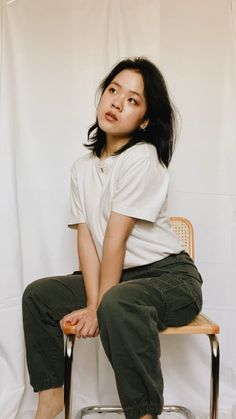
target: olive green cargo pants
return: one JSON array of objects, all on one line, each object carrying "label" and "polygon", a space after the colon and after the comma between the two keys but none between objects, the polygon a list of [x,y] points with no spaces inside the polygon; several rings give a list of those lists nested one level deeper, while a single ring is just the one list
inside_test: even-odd
[{"label": "olive green cargo pants", "polygon": [[[160,261],[139,267],[124,270],[119,284],[111,288],[104,296],[98,309],[98,318],[101,341],[114,371],[121,404],[128,419],[137,419],[147,413],[156,415],[161,413],[163,406],[163,382],[160,364],[160,346],[158,330],[162,330],[169,326],[179,326],[191,322],[201,310],[202,302],[201,286],[202,280],[200,275],[192,260],[186,253],[184,252],[177,255],[171,255]],[[36,391],[62,386],[64,374],[64,345],[63,336],[59,323],[60,319],[66,314],[72,311],[86,306],[86,295],[81,273],[76,272],[71,275],[39,279],[27,286],[23,298],[23,316],[27,361],[31,384]]]}]

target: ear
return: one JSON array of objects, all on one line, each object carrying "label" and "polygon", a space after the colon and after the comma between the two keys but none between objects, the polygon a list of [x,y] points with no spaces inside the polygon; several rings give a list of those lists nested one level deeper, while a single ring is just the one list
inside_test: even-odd
[{"label": "ear", "polygon": [[145,119],[140,126],[141,131],[142,130],[145,130],[149,123],[149,119]]}]

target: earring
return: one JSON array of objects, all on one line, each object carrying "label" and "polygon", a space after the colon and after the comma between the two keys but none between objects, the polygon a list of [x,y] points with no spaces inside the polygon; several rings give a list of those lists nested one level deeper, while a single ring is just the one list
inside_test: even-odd
[{"label": "earring", "polygon": [[146,129],[145,126],[143,129],[140,125],[139,130],[142,131],[144,133]]}]

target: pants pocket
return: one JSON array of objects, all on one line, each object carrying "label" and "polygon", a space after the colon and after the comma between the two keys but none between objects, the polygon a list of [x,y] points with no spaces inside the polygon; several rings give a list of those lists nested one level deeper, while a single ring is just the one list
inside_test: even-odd
[{"label": "pants pocket", "polygon": [[181,326],[187,324],[192,321],[199,313],[202,307],[202,296],[200,286],[198,291],[195,287],[190,287],[183,282],[181,285],[175,287],[171,290],[169,290],[166,296],[167,306],[167,311],[166,324],[169,326]]}]

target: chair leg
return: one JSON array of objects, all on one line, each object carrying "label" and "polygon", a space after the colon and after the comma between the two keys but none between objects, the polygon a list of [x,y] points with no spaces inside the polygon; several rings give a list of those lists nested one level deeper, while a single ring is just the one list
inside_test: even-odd
[{"label": "chair leg", "polygon": [[[220,357],[219,344],[216,335],[212,335],[208,335],[210,340],[211,348],[211,372],[210,395],[210,419],[218,419],[218,409],[219,387],[219,371]],[[73,348],[75,339],[75,335],[68,335],[66,343],[65,366],[65,419],[70,419],[70,397],[71,375],[71,369],[73,357]],[[81,419],[85,415],[96,412],[98,413],[107,412],[120,413],[122,412],[122,408],[118,406],[88,406],[78,412],[76,418]],[[165,406],[163,410],[170,413],[176,412],[181,413],[190,419],[194,419],[195,417],[190,410],[185,408],[181,406]]]},{"label": "chair leg", "polygon": [[210,395],[210,419],[218,419],[218,409],[219,389],[219,374],[220,356],[219,345],[217,337],[213,334],[214,335],[208,335],[208,336],[210,340],[211,348],[211,374]]},{"label": "chair leg", "polygon": [[77,419],[82,419],[82,417],[91,413],[115,413],[119,414],[123,413],[123,410],[121,406],[117,405],[110,406],[108,405],[95,405],[93,406],[88,406],[83,408],[77,413],[76,418]]},{"label": "chair leg", "polygon": [[73,357],[73,352],[75,340],[75,335],[69,335],[66,337],[65,352],[65,373],[64,394],[65,414],[65,419],[70,419],[71,395],[71,376]]},{"label": "chair leg", "polygon": [[163,409],[164,412],[173,413],[178,413],[184,416],[188,419],[196,419],[196,416],[188,409],[182,406],[176,405],[165,405]]}]

